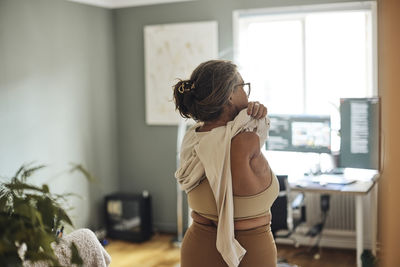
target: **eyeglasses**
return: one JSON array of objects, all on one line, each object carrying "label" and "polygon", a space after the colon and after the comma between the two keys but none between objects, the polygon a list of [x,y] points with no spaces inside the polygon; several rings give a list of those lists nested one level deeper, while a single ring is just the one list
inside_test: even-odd
[{"label": "eyeglasses", "polygon": [[250,82],[246,83],[242,83],[235,86],[242,86],[244,91],[245,91],[245,92],[248,98],[250,96],[251,88]]}]

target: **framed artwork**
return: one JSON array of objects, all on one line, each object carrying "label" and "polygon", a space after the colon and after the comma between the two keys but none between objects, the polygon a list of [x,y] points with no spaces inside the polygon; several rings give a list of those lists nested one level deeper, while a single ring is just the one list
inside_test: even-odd
[{"label": "framed artwork", "polygon": [[178,125],[181,119],[180,115],[175,109],[175,105],[173,99],[173,85],[180,79],[189,79],[192,71],[202,62],[218,58],[218,27],[216,21],[209,21],[205,22],[200,22],[158,25],[149,25],[144,27],[145,71],[146,123],[150,125]]}]

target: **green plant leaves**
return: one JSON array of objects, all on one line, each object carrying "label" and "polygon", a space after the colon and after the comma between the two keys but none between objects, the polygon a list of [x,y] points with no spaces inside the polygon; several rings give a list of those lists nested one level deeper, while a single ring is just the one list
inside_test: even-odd
[{"label": "green plant leaves", "polygon": [[70,225],[72,225],[72,221],[71,220],[67,214],[63,209],[59,208],[58,210],[57,217],[61,219],[63,221]]},{"label": "green plant leaves", "polygon": [[10,252],[2,253],[0,257],[0,266],[22,266],[22,260],[20,259],[18,254],[17,251],[12,251]]},{"label": "green plant leaves", "polygon": [[[72,225],[72,222],[67,213],[62,207],[60,201],[66,202],[67,198],[73,194],[52,194],[46,184],[39,186],[27,183],[27,178],[32,176],[35,172],[45,167],[44,165],[33,166],[29,166],[22,165],[8,183],[0,183],[0,266],[22,266],[22,261],[18,254],[18,250],[22,244],[26,245],[25,259],[33,262],[42,260],[51,262],[53,266],[59,266],[58,258],[55,255],[51,244],[60,242],[55,235],[55,231],[62,225]],[[81,266],[84,262],[80,257],[76,245],[71,243],[71,262]],[[81,165],[75,165],[71,171],[80,171],[87,179],[92,180],[91,174]]]},{"label": "green plant leaves", "polygon": [[77,248],[74,242],[72,242],[70,246],[71,254],[71,265],[74,264],[78,264],[76,265],[81,266],[83,265],[83,261],[80,256]]},{"label": "green plant leaves", "polygon": [[91,173],[85,168],[80,164],[71,163],[72,167],[70,170],[71,174],[72,173],[76,171],[78,171],[80,172],[85,176],[88,181],[93,182],[95,179]]},{"label": "green plant leaves", "polygon": [[27,184],[24,183],[18,180],[14,180],[13,182],[8,184],[4,184],[4,186],[10,190],[11,190],[18,194],[16,195],[20,195],[22,194],[24,190],[29,190],[45,193],[42,188],[37,187],[33,185]]},{"label": "green plant leaves", "polygon": [[44,184],[42,186],[42,192],[45,193],[49,193],[49,189],[48,185]]},{"label": "green plant leaves", "polygon": [[44,225],[51,229],[52,228],[53,228],[55,213],[57,207],[54,207],[52,201],[49,197],[43,197],[45,198],[38,199],[36,205],[38,212],[40,212],[42,220]]},{"label": "green plant leaves", "polygon": [[31,176],[32,174],[38,170],[39,170],[45,167],[45,165],[37,165],[39,166],[35,166],[27,169],[26,168],[25,166],[21,175],[21,179],[24,183],[25,182],[27,178]]},{"label": "green plant leaves", "polygon": [[0,193],[0,211],[3,211],[4,213],[7,201],[7,197],[4,193],[4,195]]}]

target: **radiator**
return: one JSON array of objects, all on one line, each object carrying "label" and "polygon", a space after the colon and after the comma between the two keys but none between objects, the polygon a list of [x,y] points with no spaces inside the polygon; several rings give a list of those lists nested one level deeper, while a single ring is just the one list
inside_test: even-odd
[{"label": "radiator", "polygon": [[[355,230],[356,224],[355,216],[356,212],[355,203],[355,196],[348,194],[333,194],[330,198],[330,207],[326,223],[320,243],[321,247],[328,247],[347,248],[356,249],[356,234]],[[301,245],[312,245],[315,240],[305,235],[309,228],[321,221],[320,194],[314,193],[306,193],[304,199],[306,207],[306,222],[298,227],[296,232],[292,237]],[[364,244],[364,248],[372,248],[370,235],[369,235],[371,227],[371,212],[370,195],[365,195],[363,198]],[[293,239],[278,239],[276,243],[283,243],[288,244],[293,243]]]},{"label": "radiator", "polygon": [[[325,227],[326,229],[346,231],[355,231],[355,199],[353,195],[344,194],[338,195],[331,195],[330,200],[330,208],[327,219]],[[305,198],[307,225],[311,226],[321,221],[320,200],[320,194],[307,193]]]}]

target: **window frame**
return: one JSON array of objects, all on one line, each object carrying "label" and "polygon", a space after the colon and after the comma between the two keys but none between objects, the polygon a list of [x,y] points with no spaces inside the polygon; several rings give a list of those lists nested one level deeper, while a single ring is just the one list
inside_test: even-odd
[{"label": "window frame", "polygon": [[[371,27],[372,31],[370,51],[372,55],[371,62],[369,62],[369,66],[372,80],[371,84],[372,88],[367,89],[367,94],[371,94],[371,96],[378,96],[378,67],[377,34],[377,5],[375,1],[366,1],[364,2],[355,2],[341,3],[323,4],[292,6],[265,8],[238,10],[233,11],[233,58],[234,62],[238,63],[239,39],[239,33],[240,29],[239,20],[244,17],[253,17],[256,22],[258,17],[263,16],[263,21],[278,21],[290,19],[304,19],[307,14],[314,13],[345,11],[371,11]],[[307,92],[305,75],[307,70],[303,70],[303,99],[305,100]],[[303,23],[303,50],[306,49],[304,42],[305,42],[304,20]],[[303,106],[306,105],[306,101],[303,102]],[[305,64],[305,60],[303,60],[303,64]],[[302,110],[306,110],[304,106]]]}]

